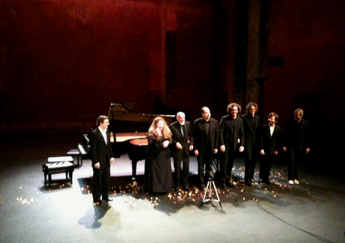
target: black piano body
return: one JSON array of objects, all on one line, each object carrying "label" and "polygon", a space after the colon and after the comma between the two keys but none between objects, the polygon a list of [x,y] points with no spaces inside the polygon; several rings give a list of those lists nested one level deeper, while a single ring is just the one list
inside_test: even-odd
[{"label": "black piano body", "polygon": [[[147,132],[153,120],[159,116],[163,117],[168,125],[175,120],[175,114],[150,114],[136,113],[132,111],[134,103],[111,103],[108,114],[110,124],[108,128],[111,134],[112,146],[114,156],[118,158],[124,154],[128,154],[129,159],[131,160],[132,168],[132,179],[135,181],[137,162],[145,159],[145,154],[147,146]],[[87,134],[85,140],[87,144],[79,144],[78,149],[83,153],[81,149],[86,151],[86,155],[89,148]]]},{"label": "black piano body", "polygon": [[113,150],[115,157],[119,157],[123,154],[127,154],[132,163],[132,176],[134,180],[136,176],[136,172],[137,162],[145,159],[145,154],[147,146],[147,132],[152,122],[155,118],[159,116],[163,117],[168,125],[175,120],[175,114],[152,114],[136,113],[132,111],[134,103],[111,103],[108,114],[109,119],[110,123],[109,126],[109,130],[114,136]]}]

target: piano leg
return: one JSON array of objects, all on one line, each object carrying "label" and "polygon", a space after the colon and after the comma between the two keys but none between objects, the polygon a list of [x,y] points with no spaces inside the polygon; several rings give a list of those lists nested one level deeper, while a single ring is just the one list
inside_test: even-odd
[{"label": "piano leg", "polygon": [[136,181],[136,176],[137,162],[139,161],[135,160],[132,160],[132,181]]}]

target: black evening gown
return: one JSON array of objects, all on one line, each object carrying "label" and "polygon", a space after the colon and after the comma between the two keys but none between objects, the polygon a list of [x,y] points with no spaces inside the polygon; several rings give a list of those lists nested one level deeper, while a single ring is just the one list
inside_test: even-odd
[{"label": "black evening gown", "polygon": [[170,156],[170,152],[169,147],[163,149],[162,142],[170,139],[157,140],[155,135],[148,135],[148,145],[146,153],[145,164],[145,173],[144,186],[146,191],[149,192],[160,193],[164,193],[170,191],[173,185],[172,171],[171,167]]}]

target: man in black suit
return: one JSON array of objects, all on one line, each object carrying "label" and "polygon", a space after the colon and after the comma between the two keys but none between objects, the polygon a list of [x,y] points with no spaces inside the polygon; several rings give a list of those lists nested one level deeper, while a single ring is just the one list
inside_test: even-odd
[{"label": "man in black suit", "polygon": [[194,121],[193,129],[194,149],[195,147],[194,153],[197,158],[198,163],[199,187],[202,190],[205,186],[205,170],[207,171],[207,177],[210,170],[210,166],[213,158],[213,154],[217,154],[218,150],[218,124],[217,120],[211,117],[210,109],[204,105],[201,110],[202,117],[199,118]]},{"label": "man in black suit", "polygon": [[263,155],[260,164],[260,172],[259,176],[260,178],[260,182],[267,183],[265,184],[270,184],[269,178],[271,166],[278,154],[280,144],[281,140],[281,128],[278,126],[276,124],[279,118],[278,114],[271,112],[268,116],[268,124],[264,125],[262,129],[261,137],[260,150],[260,154]]},{"label": "man in black suit", "polygon": [[294,184],[299,185],[299,167],[302,161],[303,154],[304,150],[307,155],[310,151],[310,134],[309,125],[307,120],[303,119],[304,112],[302,108],[297,108],[294,112],[294,120],[288,123],[286,133],[283,150],[285,152],[287,152],[288,158],[288,179],[289,184],[293,185]]},{"label": "man in black suit", "polygon": [[227,110],[228,115],[222,116],[219,127],[220,147],[221,154],[220,159],[221,159],[220,170],[222,184],[221,185],[222,188],[225,189],[227,185],[233,186],[233,183],[231,177],[232,170],[234,159],[239,145],[239,152],[243,152],[244,148],[244,139],[243,120],[237,115],[241,110],[241,106],[236,103],[232,103],[228,105]]},{"label": "man in black suit", "polygon": [[247,113],[242,116],[245,138],[244,152],[245,154],[245,184],[250,186],[253,181],[254,172],[257,159],[259,154],[260,138],[260,118],[257,114],[258,110],[258,106],[255,102],[250,102],[246,107],[246,111]]},{"label": "man in black suit", "polygon": [[[193,150],[193,135],[191,125],[189,121],[185,121],[185,114],[182,112],[177,112],[176,117],[177,121],[171,123],[170,128],[172,133],[172,137],[173,143],[172,141],[171,149],[174,161],[175,175],[175,189],[179,189],[180,185],[182,184],[183,189],[187,191],[189,190],[188,184],[189,164],[189,150]],[[181,161],[183,162],[183,166],[182,177],[181,176]]]},{"label": "man in black suit", "polygon": [[112,148],[110,142],[110,135],[108,130],[109,120],[107,116],[100,115],[97,119],[96,123],[97,127],[90,134],[90,153],[92,162],[93,172],[93,186],[92,190],[93,196],[93,202],[96,204],[102,204],[102,199],[106,201],[113,201],[108,195],[109,191],[110,175],[110,166],[115,160],[113,156]]}]

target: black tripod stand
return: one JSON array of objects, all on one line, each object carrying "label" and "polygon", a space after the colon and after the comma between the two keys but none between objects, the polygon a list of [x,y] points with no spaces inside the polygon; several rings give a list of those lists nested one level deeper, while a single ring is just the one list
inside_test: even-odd
[{"label": "black tripod stand", "polygon": [[[204,203],[209,202],[215,201],[219,203],[220,207],[222,208],[221,202],[220,199],[217,188],[214,181],[214,177],[216,173],[217,169],[217,161],[213,160],[209,174],[209,176],[207,184],[204,190],[204,194],[202,203],[201,204],[202,207]],[[216,196],[216,198],[213,198],[212,195],[212,190],[213,190]]]}]

